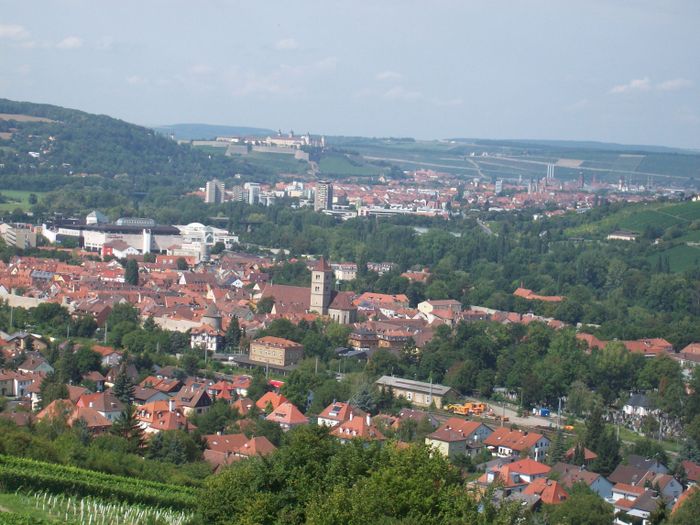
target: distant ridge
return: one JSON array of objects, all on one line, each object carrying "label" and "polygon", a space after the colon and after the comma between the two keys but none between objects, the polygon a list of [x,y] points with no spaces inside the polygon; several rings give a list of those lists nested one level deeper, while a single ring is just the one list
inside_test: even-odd
[{"label": "distant ridge", "polygon": [[556,140],[532,139],[501,139],[457,138],[449,138],[449,140],[461,143],[465,143],[494,146],[499,146],[523,148],[528,147],[540,147],[556,149],[578,149],[600,151],[656,153],[698,154],[696,150],[654,145],[637,145],[613,143],[594,141]]},{"label": "distant ridge", "polygon": [[218,136],[238,136],[242,135],[251,136],[265,136],[276,133],[274,130],[254,127],[215,125],[196,123],[179,123],[181,124],[163,125],[153,127],[157,132],[168,136],[173,135],[175,139],[182,140],[210,140],[214,139]]}]

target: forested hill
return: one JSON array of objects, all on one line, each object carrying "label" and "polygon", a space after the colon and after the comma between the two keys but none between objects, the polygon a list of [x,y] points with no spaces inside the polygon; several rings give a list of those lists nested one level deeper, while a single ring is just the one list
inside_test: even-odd
[{"label": "forested hill", "polygon": [[79,175],[97,175],[108,179],[129,178],[134,185],[147,189],[153,181],[167,179],[171,183],[192,184],[216,176],[229,176],[237,172],[247,173],[249,167],[225,156],[212,156],[184,145],[180,145],[148,128],[135,125],[104,115],[97,115],[56,106],[0,99],[0,182],[5,189],[36,189],[39,181],[44,189],[54,189],[65,185],[67,177]]}]

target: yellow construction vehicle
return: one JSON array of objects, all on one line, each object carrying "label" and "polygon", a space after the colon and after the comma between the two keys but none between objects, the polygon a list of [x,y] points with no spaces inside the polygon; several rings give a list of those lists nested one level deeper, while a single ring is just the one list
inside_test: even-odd
[{"label": "yellow construction vehicle", "polygon": [[477,402],[466,402],[462,404],[452,404],[445,406],[446,410],[456,414],[463,415],[481,415],[487,408],[485,403]]}]

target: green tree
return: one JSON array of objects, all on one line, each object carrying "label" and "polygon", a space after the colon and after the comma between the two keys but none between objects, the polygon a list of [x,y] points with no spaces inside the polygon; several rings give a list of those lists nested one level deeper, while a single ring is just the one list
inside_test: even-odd
[{"label": "green tree", "polygon": [[234,316],[231,320],[227,329],[225,336],[225,342],[227,350],[231,351],[237,349],[239,346],[242,333],[239,323],[238,317]]},{"label": "green tree", "polygon": [[142,447],[143,441],[143,433],[136,415],[136,410],[135,405],[128,403],[124,409],[114,422],[111,428],[111,433],[124,439],[128,444],[130,451],[135,453]]},{"label": "green tree", "polygon": [[274,305],[275,301],[274,297],[270,296],[267,296],[262,298],[257,302],[255,311],[260,314],[271,313],[272,309]]},{"label": "green tree", "polygon": [[133,286],[137,286],[139,282],[139,269],[138,262],[132,258],[127,261],[125,268],[125,273],[124,278],[126,283]]},{"label": "green tree", "polygon": [[115,381],[112,391],[115,396],[126,405],[130,405],[133,401],[134,398],[135,386],[130,376],[128,375],[127,370],[126,361],[120,367],[117,375]]},{"label": "green tree", "polygon": [[561,504],[549,506],[545,510],[548,517],[548,522],[559,525],[608,525],[613,522],[614,516],[614,508],[592,491],[584,483],[576,483],[569,493],[569,497]]},{"label": "green tree", "polygon": [[176,261],[176,265],[177,269],[181,271],[185,271],[189,269],[189,266],[185,258],[181,257],[179,257]]},{"label": "green tree", "polygon": [[41,405],[45,408],[53,401],[57,399],[68,399],[68,390],[67,385],[63,382],[61,382],[55,373],[49,373],[42,381],[40,388]]},{"label": "green tree", "polygon": [[563,461],[566,450],[563,433],[560,428],[555,434],[550,447],[549,452],[549,464],[553,465],[559,462]]}]

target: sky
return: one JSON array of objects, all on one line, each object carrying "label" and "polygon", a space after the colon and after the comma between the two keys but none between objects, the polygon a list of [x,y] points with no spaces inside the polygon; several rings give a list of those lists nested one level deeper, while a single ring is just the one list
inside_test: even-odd
[{"label": "sky", "polygon": [[409,136],[421,139],[440,139],[448,137],[587,140],[700,148],[700,3],[696,0],[424,0],[281,1],[171,0],[36,0],[30,1],[0,0],[0,98],[48,103],[109,115],[142,125],[201,123],[260,127],[330,135]]}]

